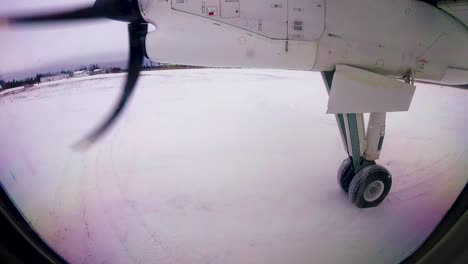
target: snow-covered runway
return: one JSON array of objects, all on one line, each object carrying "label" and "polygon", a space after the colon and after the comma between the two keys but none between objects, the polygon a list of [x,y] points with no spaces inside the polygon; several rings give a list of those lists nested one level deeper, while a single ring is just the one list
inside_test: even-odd
[{"label": "snow-covered runway", "polygon": [[0,97],[0,180],[32,225],[54,249],[72,263],[379,263],[394,263],[415,249],[432,230],[452,203],[468,180],[468,142],[465,137],[468,126],[468,91],[419,84],[409,113],[389,113],[385,142],[380,163],[388,168],[393,176],[393,187],[386,201],[380,207],[364,210],[355,208],[338,186],[335,173],[345,155],[334,117],[326,114],[327,95],[319,73],[270,70],[223,70],[206,69],[144,72],[129,106],[117,124],[99,143],[83,154],[69,148],[103,119],[117,100],[124,75],[102,75],[97,79],[89,78],[61,81],[27,91]]}]

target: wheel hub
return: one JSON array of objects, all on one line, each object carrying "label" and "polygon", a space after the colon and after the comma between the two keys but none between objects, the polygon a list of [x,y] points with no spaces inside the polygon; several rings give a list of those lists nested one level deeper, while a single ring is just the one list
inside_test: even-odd
[{"label": "wheel hub", "polygon": [[374,181],[367,186],[364,192],[364,199],[368,202],[372,202],[376,200],[381,196],[384,191],[384,183],[381,181]]}]

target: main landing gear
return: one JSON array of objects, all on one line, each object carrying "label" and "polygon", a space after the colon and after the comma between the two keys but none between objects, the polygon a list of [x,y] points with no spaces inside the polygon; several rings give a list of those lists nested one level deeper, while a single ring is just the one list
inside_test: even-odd
[{"label": "main landing gear", "polygon": [[341,165],[338,171],[338,183],[343,191],[348,194],[349,200],[359,208],[363,208],[374,207],[380,204],[386,197],[390,190],[392,182],[391,176],[387,169],[373,162],[367,161],[368,165],[362,168],[356,174],[353,168],[351,158],[346,158]]},{"label": "main landing gear", "polygon": [[[337,176],[339,185],[343,191],[347,194],[350,201],[359,208],[366,208],[378,206],[386,197],[390,190],[392,183],[391,175],[387,169],[382,166],[376,164],[375,161],[379,158],[384,138],[386,113],[370,113],[369,121],[366,134],[364,123],[364,118],[362,113],[344,113],[335,115],[342,139],[344,147],[348,154],[348,158],[344,160],[338,170]],[[322,75],[328,91],[330,91],[333,76],[333,72],[323,72]]]}]

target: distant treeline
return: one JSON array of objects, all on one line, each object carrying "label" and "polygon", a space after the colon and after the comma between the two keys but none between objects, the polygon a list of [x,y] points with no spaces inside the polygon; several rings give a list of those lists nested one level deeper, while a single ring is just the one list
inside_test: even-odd
[{"label": "distant treeline", "polygon": [[[39,73],[41,74],[36,74],[36,76],[27,78],[21,80],[17,80],[13,79],[12,81],[6,81],[8,82],[3,81],[3,84],[0,83],[2,85],[3,89],[8,89],[18,87],[20,86],[31,85],[38,83],[40,83],[40,78],[41,78],[45,76],[51,76],[59,73]],[[70,74],[70,72],[64,71],[59,72],[63,74]]]},{"label": "distant treeline", "polygon": [[[16,80],[14,79],[10,81],[6,81],[0,80],[0,84],[2,87],[2,89],[8,89],[28,85],[33,85],[39,83],[40,83],[40,79],[43,77],[52,76],[59,74],[68,74],[70,77],[74,71],[82,71],[84,70],[88,71],[92,71],[96,69],[100,69],[99,65],[95,64],[92,64],[88,66],[81,66],[72,71],[73,70],[62,70],[59,72],[55,72],[39,73],[35,75],[37,76],[32,77],[24,78],[26,79]],[[113,67],[108,69],[109,71],[114,72],[120,72],[123,70],[117,67]]]},{"label": "distant treeline", "polygon": [[[33,85],[39,83],[41,78],[44,77],[51,76],[59,74],[68,74],[71,78],[74,71],[89,71],[91,72],[97,69],[102,69],[106,73],[113,73],[126,72],[126,69],[122,69],[118,67],[101,68],[96,64],[92,64],[88,66],[81,66],[72,71],[73,70],[63,70],[59,72],[49,73],[39,73],[35,75],[37,76],[27,78],[20,80],[3,81],[0,77],[0,84],[2,87],[2,89],[8,89],[22,86]],[[172,69],[200,68],[203,67],[198,67],[182,65],[162,64],[148,61],[142,66],[142,70],[149,70]]]},{"label": "distant treeline", "polygon": [[11,81],[0,83],[0,84],[3,88],[4,89],[8,89],[16,87],[23,86],[28,84],[32,84],[39,83],[40,81],[41,75],[37,73],[36,77],[32,77],[21,80],[16,80],[14,79]]}]

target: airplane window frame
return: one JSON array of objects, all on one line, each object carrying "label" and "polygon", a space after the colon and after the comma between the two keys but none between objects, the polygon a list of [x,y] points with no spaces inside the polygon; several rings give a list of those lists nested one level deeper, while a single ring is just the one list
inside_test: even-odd
[{"label": "airplane window frame", "polygon": [[0,234],[4,234],[0,236],[0,262],[3,263],[69,263],[49,246],[36,230],[29,223],[13,201],[1,182],[0,183]]}]

